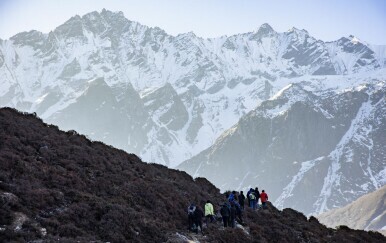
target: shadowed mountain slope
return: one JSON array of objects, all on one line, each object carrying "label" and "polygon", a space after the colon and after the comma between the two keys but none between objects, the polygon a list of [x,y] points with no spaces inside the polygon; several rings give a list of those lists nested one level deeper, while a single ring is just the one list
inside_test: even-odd
[{"label": "shadowed mountain slope", "polygon": [[[194,180],[186,173],[169,169],[160,165],[143,163],[136,155],[130,154],[99,142],[93,142],[74,131],[62,132],[56,127],[45,124],[33,115],[21,113],[9,108],[1,108],[0,116],[0,242],[42,242],[75,242],[185,242],[193,237],[186,230],[186,207],[192,201],[202,205],[206,199],[211,199],[216,206],[222,202],[223,194],[205,179],[201,178]],[[329,229],[322,225],[313,217],[308,220],[304,215],[291,209],[278,210],[270,204],[268,210],[256,212],[247,209],[245,213],[245,229],[221,229],[220,224],[214,224],[206,229],[206,235],[202,237],[201,242],[346,242],[384,242],[385,238],[379,233],[352,230],[347,228]]]}]

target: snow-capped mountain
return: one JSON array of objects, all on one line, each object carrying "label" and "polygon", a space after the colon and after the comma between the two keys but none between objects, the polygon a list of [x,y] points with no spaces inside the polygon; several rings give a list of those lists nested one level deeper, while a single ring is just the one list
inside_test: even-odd
[{"label": "snow-capped mountain", "polygon": [[271,97],[275,90],[282,88],[280,80],[308,75],[349,75],[383,69],[385,62],[385,49],[381,46],[371,46],[351,36],[334,42],[324,42],[311,37],[307,31],[294,28],[284,33],[275,32],[267,23],[253,32],[209,39],[204,39],[189,33],[173,36],[158,28],[151,28],[126,19],[121,12],[102,11],[76,16],[47,34],[34,31],[20,33],[7,40],[0,40],[0,106],[9,106],[29,112],[35,112],[47,122],[57,124],[63,129],[74,129],[90,137],[138,154],[146,161],[162,162],[169,166],[175,166],[212,145],[217,137],[263,101]]},{"label": "snow-capped mountain", "polygon": [[275,205],[280,208],[291,207],[308,214],[318,214],[330,209],[343,206],[363,195],[373,191],[386,184],[386,72],[383,70],[379,72],[365,73],[350,78],[343,76],[317,77],[311,76],[281,80],[283,88],[244,117],[234,126],[222,134],[212,146],[191,159],[181,164],[177,168],[184,170],[196,177],[205,177],[224,190],[247,190],[251,187],[258,187],[267,191]]},{"label": "snow-capped mountain", "polygon": [[363,196],[346,206],[342,208],[335,209],[324,213],[318,216],[319,221],[329,227],[335,227],[341,225],[345,225],[351,228],[356,229],[375,230],[383,232],[385,235],[386,231],[386,186],[384,186],[379,189],[371,193],[367,194]]}]

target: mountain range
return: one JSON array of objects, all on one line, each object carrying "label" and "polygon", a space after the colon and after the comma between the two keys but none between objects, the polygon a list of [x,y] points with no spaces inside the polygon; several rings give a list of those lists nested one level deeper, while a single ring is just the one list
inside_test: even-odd
[{"label": "mountain range", "polygon": [[112,12],[104,9],[100,12],[92,12],[83,16],[75,16],[47,34],[36,31],[22,32],[6,40],[0,40],[0,106],[8,106],[29,112],[35,112],[46,121],[66,130],[75,130],[93,140],[98,140],[139,155],[144,161],[155,162],[185,170],[196,176],[205,176],[223,190],[232,188],[245,189],[256,185],[266,187],[277,207],[292,207],[307,214],[318,213],[347,204],[353,200],[386,184],[385,152],[385,81],[386,47],[369,44],[353,36],[343,37],[336,41],[326,42],[313,38],[307,31],[294,28],[279,34],[266,23],[252,32],[208,39],[197,37],[193,32],[173,36],[158,28],[151,28],[126,19],[122,12]]}]

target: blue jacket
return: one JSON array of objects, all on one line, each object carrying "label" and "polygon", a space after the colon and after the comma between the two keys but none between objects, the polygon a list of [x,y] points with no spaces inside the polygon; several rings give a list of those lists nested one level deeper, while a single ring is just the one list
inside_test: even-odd
[{"label": "blue jacket", "polygon": [[234,200],[234,195],[235,194],[231,193],[228,198],[229,203],[230,202],[233,202]]}]

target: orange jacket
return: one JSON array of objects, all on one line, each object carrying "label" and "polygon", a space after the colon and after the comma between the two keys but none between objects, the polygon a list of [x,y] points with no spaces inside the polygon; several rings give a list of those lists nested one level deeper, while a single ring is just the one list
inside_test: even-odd
[{"label": "orange jacket", "polygon": [[267,202],[268,198],[268,195],[264,192],[263,192],[260,194],[261,202]]}]

